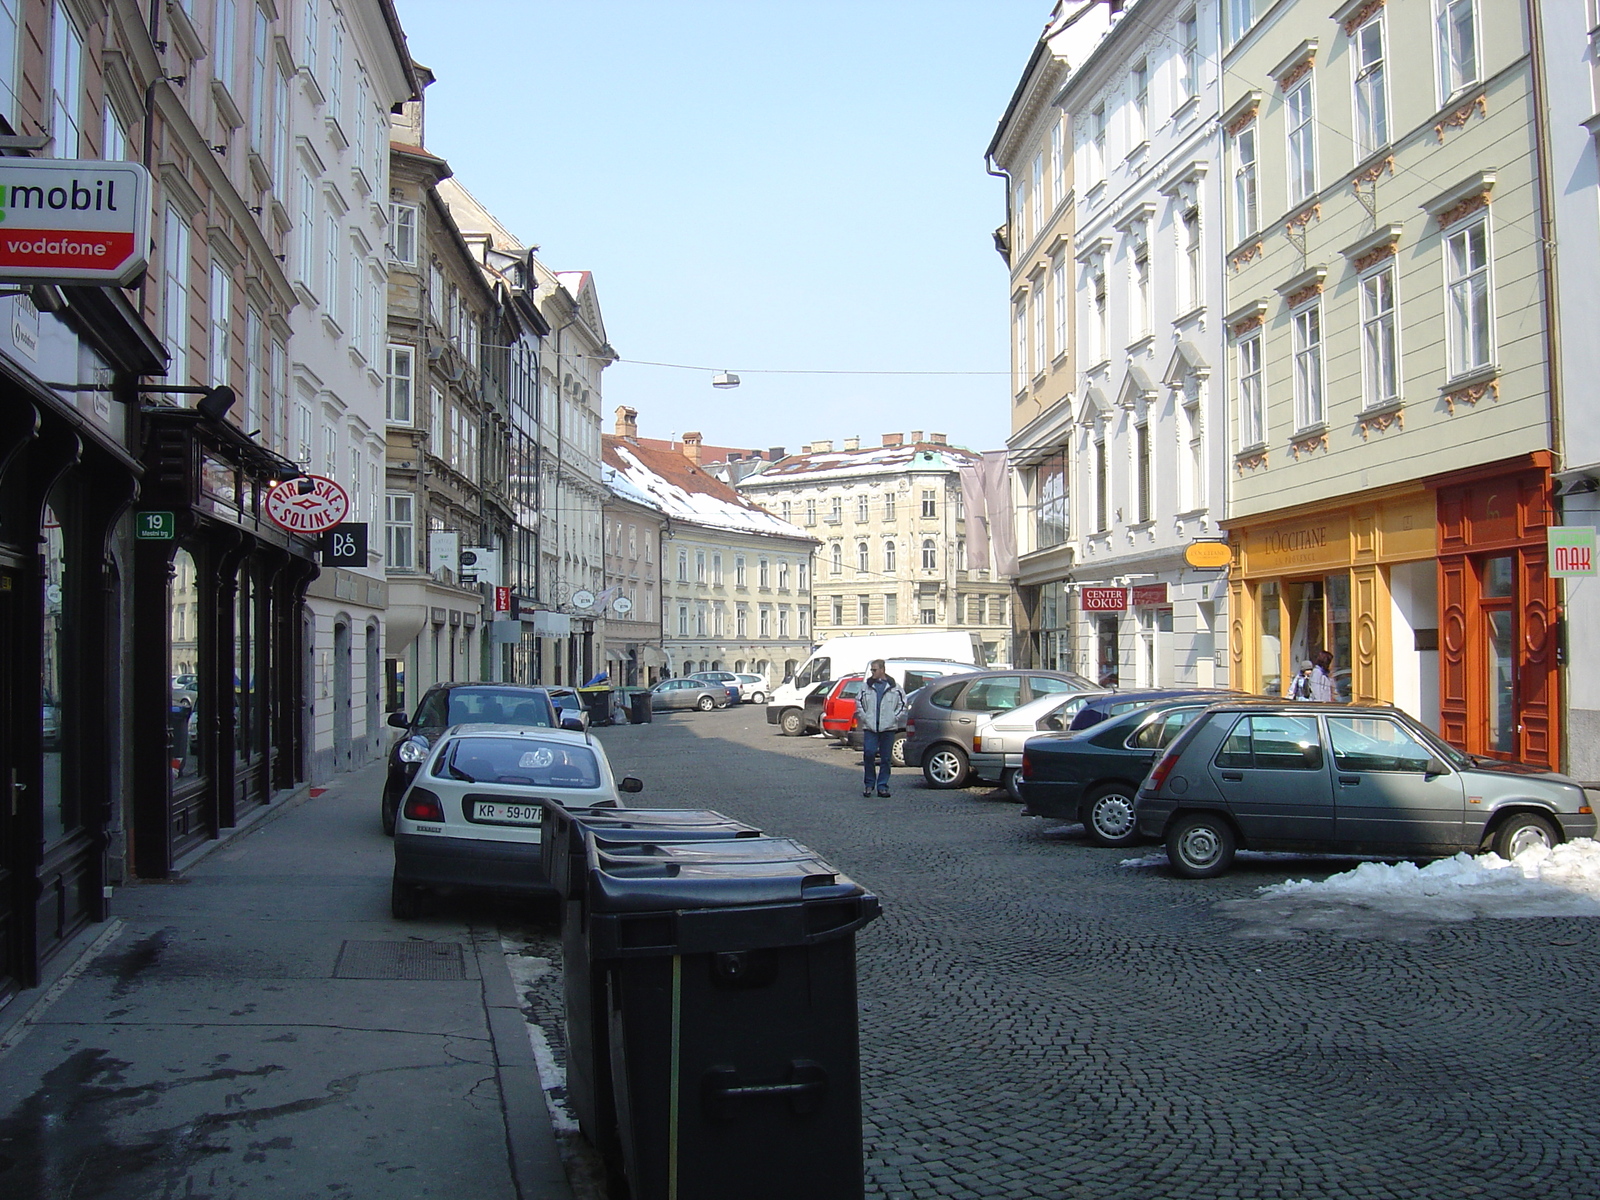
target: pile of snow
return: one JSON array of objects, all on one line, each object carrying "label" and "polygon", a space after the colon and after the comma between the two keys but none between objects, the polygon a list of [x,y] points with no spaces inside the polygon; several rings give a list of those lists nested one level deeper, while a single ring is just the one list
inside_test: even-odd
[{"label": "pile of snow", "polygon": [[1464,853],[1420,867],[1410,862],[1387,863],[1365,862],[1350,870],[1319,881],[1300,879],[1260,888],[1261,898],[1335,901],[1402,915],[1426,915],[1451,920],[1468,920],[1474,917],[1533,917],[1600,916],[1600,841],[1579,839],[1549,849],[1534,846],[1508,861],[1493,853],[1473,857]]}]

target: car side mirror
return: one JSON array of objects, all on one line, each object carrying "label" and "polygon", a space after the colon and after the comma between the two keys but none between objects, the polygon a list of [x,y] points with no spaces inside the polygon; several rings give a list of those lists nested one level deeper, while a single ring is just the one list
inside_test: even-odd
[{"label": "car side mirror", "polygon": [[643,781],[636,777],[628,776],[622,779],[619,784],[619,791],[625,793],[636,794],[642,792],[644,789]]},{"label": "car side mirror", "polygon": [[388,714],[387,724],[392,727],[404,729],[409,727],[409,721],[406,715],[402,710]]},{"label": "car side mirror", "polygon": [[1301,752],[1305,766],[1310,769],[1320,769],[1323,764],[1323,753],[1320,744],[1301,745]]},{"label": "car side mirror", "polygon": [[1448,773],[1448,769],[1445,763],[1436,757],[1430,757],[1423,766],[1423,774],[1428,777],[1443,775]]},{"label": "car side mirror", "polygon": [[585,727],[582,719],[576,716],[566,715],[561,718],[561,728],[565,730],[583,732]]}]

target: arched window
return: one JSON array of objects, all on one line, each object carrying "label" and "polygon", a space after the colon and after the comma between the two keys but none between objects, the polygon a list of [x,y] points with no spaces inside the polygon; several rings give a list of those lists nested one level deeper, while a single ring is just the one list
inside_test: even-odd
[{"label": "arched window", "polygon": [[859,542],[857,549],[857,570],[864,573],[870,569],[869,560],[869,548],[867,542]]},{"label": "arched window", "polygon": [[931,538],[924,538],[922,545],[922,569],[927,570],[937,570],[937,554],[935,541]]},{"label": "arched window", "polygon": [[896,544],[892,539],[884,543],[884,569],[886,573],[894,573],[897,568]]},{"label": "arched window", "polygon": [[838,543],[834,543],[831,547],[831,573],[836,575],[842,573],[842,546]]}]

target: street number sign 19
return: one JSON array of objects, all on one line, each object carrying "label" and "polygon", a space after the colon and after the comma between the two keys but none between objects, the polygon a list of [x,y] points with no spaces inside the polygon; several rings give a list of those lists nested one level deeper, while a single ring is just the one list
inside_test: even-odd
[{"label": "street number sign 19", "polygon": [[135,520],[135,540],[175,540],[175,516],[174,512],[146,511],[137,514]]},{"label": "street number sign 19", "polygon": [[[268,517],[276,524],[292,533],[309,535],[322,533],[340,524],[349,513],[349,498],[344,488],[332,479],[315,475],[306,475],[279,483],[267,494],[266,507]],[[312,486],[310,491],[302,493],[300,485],[309,480]]]}]

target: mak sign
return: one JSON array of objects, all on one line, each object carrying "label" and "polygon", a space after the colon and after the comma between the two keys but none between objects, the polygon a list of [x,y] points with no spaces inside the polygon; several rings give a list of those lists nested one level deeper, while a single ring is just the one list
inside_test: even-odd
[{"label": "mak sign", "polygon": [[1546,530],[1551,576],[1558,578],[1585,578],[1600,575],[1600,560],[1596,556],[1597,542],[1596,528],[1592,526],[1551,526]]},{"label": "mak sign", "polygon": [[146,268],[149,236],[150,178],[144,167],[136,162],[18,158],[0,158],[0,280],[128,285],[138,281]]}]

